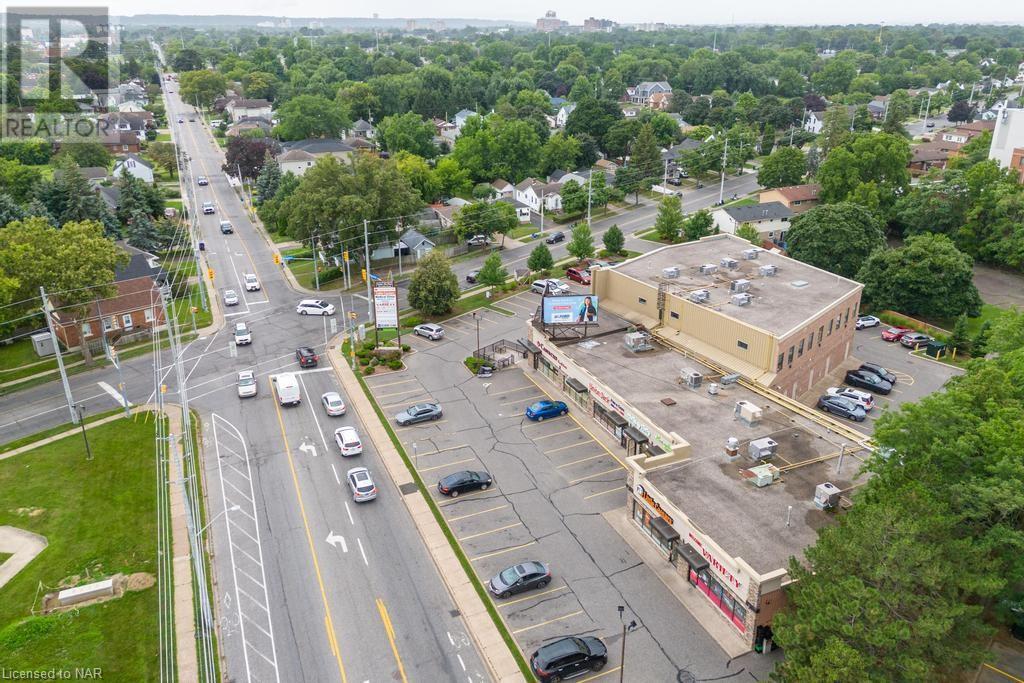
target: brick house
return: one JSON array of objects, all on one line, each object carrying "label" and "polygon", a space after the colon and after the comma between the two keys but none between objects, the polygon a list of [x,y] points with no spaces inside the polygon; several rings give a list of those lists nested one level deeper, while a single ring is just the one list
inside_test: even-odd
[{"label": "brick house", "polygon": [[795,214],[802,213],[818,205],[820,201],[819,196],[821,186],[817,184],[802,184],[792,186],[782,187],[765,190],[759,193],[759,203],[779,202]]}]

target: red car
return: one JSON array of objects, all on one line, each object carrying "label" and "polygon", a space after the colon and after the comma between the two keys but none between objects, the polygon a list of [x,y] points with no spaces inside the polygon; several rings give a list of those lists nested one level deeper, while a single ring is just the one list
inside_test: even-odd
[{"label": "red car", "polygon": [[568,268],[566,271],[566,278],[584,285],[587,285],[591,284],[591,278],[589,270],[578,268]]},{"label": "red car", "polygon": [[881,337],[884,341],[893,342],[897,342],[901,340],[904,335],[913,331],[912,329],[904,327],[892,327],[885,330],[881,333]]}]

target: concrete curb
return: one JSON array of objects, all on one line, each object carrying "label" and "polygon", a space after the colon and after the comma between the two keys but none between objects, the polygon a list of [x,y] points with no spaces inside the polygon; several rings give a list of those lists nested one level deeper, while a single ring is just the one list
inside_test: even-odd
[{"label": "concrete curb", "polygon": [[415,483],[413,478],[340,350],[343,337],[339,336],[331,340],[327,354],[338,378],[346,392],[350,408],[358,413],[410,515],[465,623],[468,633],[475,643],[493,679],[502,683],[524,680],[522,673],[481,599],[459,561],[427,503],[417,490],[410,494],[403,494],[399,487]]}]

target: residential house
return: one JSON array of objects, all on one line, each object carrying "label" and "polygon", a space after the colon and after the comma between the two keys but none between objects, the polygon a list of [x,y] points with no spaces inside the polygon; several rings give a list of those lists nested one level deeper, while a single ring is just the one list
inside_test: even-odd
[{"label": "residential house", "polygon": [[503,179],[499,178],[491,183],[491,187],[493,192],[497,198],[504,198],[513,197],[515,192],[515,186]]},{"label": "residential house", "polygon": [[591,174],[591,170],[581,169],[576,171],[568,172],[560,169],[556,169],[547,177],[548,183],[556,183],[562,186],[570,180],[573,180],[582,186],[588,182]]},{"label": "residential house", "polygon": [[883,120],[887,111],[888,96],[877,96],[868,102],[866,106],[873,119],[877,121]]},{"label": "residential house", "polygon": [[348,134],[346,139],[350,137],[361,138],[368,140],[372,140],[376,134],[376,130],[372,124],[360,118],[353,123],[352,127],[348,130]]},{"label": "residential house", "polygon": [[431,121],[435,125],[436,135],[435,140],[439,143],[446,140],[449,144],[453,143],[458,134],[458,128],[456,124],[439,118],[435,118]]},{"label": "residential house", "polygon": [[[672,88],[667,81],[659,81],[655,82],[641,82],[636,86],[627,88],[626,94],[626,98],[629,102],[643,106],[652,106],[652,97],[657,94],[661,94],[670,98],[672,93]],[[662,107],[667,106],[667,99]]]},{"label": "residential house", "polygon": [[272,106],[270,102],[265,99],[232,98],[226,104],[224,110],[231,118],[232,122],[237,122],[247,118],[261,117],[268,120],[272,119]]},{"label": "residential house", "polygon": [[371,142],[363,138],[351,137],[345,140],[345,142],[354,151],[365,151],[369,152],[374,150],[374,143]]},{"label": "residential house", "polygon": [[436,247],[435,243],[418,231],[410,228],[405,231],[396,242],[382,245],[374,249],[371,255],[371,260],[377,260],[387,258],[407,257],[411,256],[417,259],[424,256]]},{"label": "residential house", "polygon": [[106,204],[110,211],[116,213],[120,208],[120,188],[115,185],[106,186],[104,185],[94,185],[94,188],[101,200]]},{"label": "residential house", "polygon": [[276,158],[282,173],[291,173],[296,176],[301,176],[316,163],[316,157],[312,154],[302,149],[293,149],[281,153]]},{"label": "residential house", "polygon": [[1024,179],[1024,169],[1021,165],[1021,158],[1024,154],[1024,108],[1007,108],[1002,110],[999,116],[996,120],[988,158],[996,160],[1001,168],[1011,168],[1021,173]]},{"label": "residential house", "polygon": [[154,183],[154,170],[152,165],[142,158],[135,154],[129,154],[115,162],[113,173],[113,178],[120,178],[123,174],[127,174],[148,184]]},{"label": "residential house", "polygon": [[464,109],[455,114],[453,121],[457,131],[460,131],[470,117],[478,115],[476,112],[466,109]]},{"label": "residential house", "polygon": [[599,159],[594,163],[595,168],[602,170],[607,174],[614,174],[619,168],[618,164],[608,159]]},{"label": "residential house", "polygon": [[549,101],[551,109],[556,111],[569,101],[563,97],[549,96]]},{"label": "residential house", "polygon": [[568,102],[559,107],[555,116],[555,123],[558,128],[564,128],[567,122],[569,115],[574,111],[577,106],[576,103]]},{"label": "residential house", "polygon": [[140,142],[145,141],[145,134],[147,129],[153,127],[153,116],[151,112],[118,112],[101,116],[98,126],[107,132],[132,132]]},{"label": "residential house", "polygon": [[912,175],[918,175],[924,173],[933,168],[944,169],[949,159],[956,154],[963,145],[959,143],[940,140],[915,146],[911,148],[912,157],[908,165]]},{"label": "residential house", "polygon": [[129,131],[114,131],[112,130],[100,135],[99,141],[107,150],[113,154],[139,153],[141,149],[139,137],[134,133]]},{"label": "residential house", "polygon": [[819,195],[821,188],[820,184],[802,184],[765,190],[759,193],[759,204],[777,202],[789,209],[794,214],[800,214],[818,205],[820,201]]},{"label": "residential house", "polygon": [[650,95],[649,105],[653,110],[663,111],[668,108],[671,98],[671,93],[657,92]]},{"label": "residential house", "polygon": [[[110,178],[110,173],[108,169],[104,167],[80,167],[78,170],[89,183],[93,187]],[[54,179],[60,180],[64,173],[64,169],[56,168],[53,173]]]},{"label": "residential house", "polygon": [[757,229],[762,241],[767,240],[784,247],[786,233],[789,229],[790,221],[795,213],[779,201],[772,201],[753,205],[746,205],[728,206],[717,209],[712,214],[716,228],[721,232],[735,235],[739,228],[744,225],[749,225]]},{"label": "residential house", "polygon": [[442,203],[431,205],[431,208],[442,229],[447,229],[452,227],[459,211],[462,207],[472,203],[459,197],[454,197]]},{"label": "residential house", "polygon": [[669,163],[670,165],[676,163],[680,157],[684,155],[685,152],[699,149],[701,145],[701,141],[690,138],[686,138],[679,143],[661,152],[662,160]]},{"label": "residential house", "polygon": [[276,157],[283,173],[288,171],[300,177],[307,170],[314,165],[317,159],[326,156],[333,156],[345,163],[351,163],[355,150],[351,144],[354,140],[345,141],[328,138],[313,138],[300,141],[289,142],[282,144],[283,152]]},{"label": "residential house", "polygon": [[132,101],[130,102],[123,102],[117,105],[117,111],[123,113],[142,113],[147,111],[144,104],[136,101]]},{"label": "residential house", "polygon": [[517,218],[519,223],[531,223],[531,210],[529,206],[521,202],[517,201],[511,196],[505,196],[498,199],[498,201],[511,204],[516,209]]},{"label": "residential house", "polygon": [[228,137],[235,137],[254,130],[261,130],[266,136],[270,135],[273,125],[269,119],[261,117],[248,117],[236,122],[232,123],[227,126],[224,134]]},{"label": "residential house", "polygon": [[806,131],[815,134],[819,134],[823,128],[825,116],[825,111],[809,111],[804,119],[803,128]]},{"label": "residential house", "polygon": [[544,183],[534,178],[528,178],[515,186],[515,200],[529,207],[532,212],[539,213],[549,211],[556,211],[561,210],[561,186],[558,182],[550,183]]},{"label": "residential house", "polygon": [[675,113],[667,113],[667,115],[675,121],[679,127],[681,133],[687,133],[695,127],[684,120],[681,114]]}]

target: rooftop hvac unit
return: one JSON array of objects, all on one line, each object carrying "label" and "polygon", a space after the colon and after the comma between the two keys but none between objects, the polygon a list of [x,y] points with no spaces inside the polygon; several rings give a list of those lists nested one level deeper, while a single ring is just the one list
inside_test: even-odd
[{"label": "rooftop hvac unit", "polygon": [[662,277],[666,279],[673,279],[678,278],[680,274],[680,270],[678,266],[673,266],[662,269]]},{"label": "rooftop hvac unit", "polygon": [[705,303],[710,300],[710,292],[705,289],[698,289],[700,290],[695,290],[689,293],[689,299],[696,303]]},{"label": "rooftop hvac unit", "polygon": [[733,304],[737,306],[745,306],[750,304],[752,300],[752,296],[749,293],[743,292],[741,293],[733,294],[731,298]]},{"label": "rooftop hvac unit", "polygon": [[814,500],[815,506],[822,510],[831,509],[838,505],[841,491],[829,481],[816,486]]},{"label": "rooftop hvac unit", "polygon": [[753,426],[760,422],[763,412],[757,405],[745,400],[741,400],[736,403],[734,415],[751,426]]},{"label": "rooftop hvac unit", "polygon": [[752,249],[747,249],[742,252],[745,260],[757,260],[760,250],[756,248],[750,248]]},{"label": "rooftop hvac unit", "polygon": [[769,464],[762,464],[748,469],[743,472],[744,476],[753,484],[758,487],[768,486],[780,477],[781,473],[779,469],[773,465]]},{"label": "rooftop hvac unit", "polygon": [[696,388],[700,387],[704,376],[698,371],[692,368],[684,368],[680,370],[680,380],[687,386],[691,388]]},{"label": "rooftop hvac unit", "polygon": [[624,335],[624,344],[627,349],[635,353],[653,350],[653,346],[650,342],[650,335],[643,332],[632,332]]},{"label": "rooftop hvac unit", "polygon": [[778,269],[776,265],[768,264],[759,267],[759,272],[761,276],[766,277],[771,277],[776,275]]},{"label": "rooftop hvac unit", "polygon": [[774,456],[777,452],[778,443],[770,438],[766,437],[760,439],[752,440],[748,445],[748,454],[750,458],[754,460],[769,459]]},{"label": "rooftop hvac unit", "polygon": [[738,452],[739,440],[735,437],[729,437],[726,442],[725,449],[726,455],[729,461],[734,461],[738,456]]},{"label": "rooftop hvac unit", "polygon": [[735,292],[745,292],[749,290],[751,284],[749,280],[745,279],[739,279],[730,283],[730,291]]},{"label": "rooftop hvac unit", "polygon": [[718,268],[715,264],[704,264],[699,267],[699,272],[705,275],[709,275],[717,272]]},{"label": "rooftop hvac unit", "polygon": [[720,261],[721,266],[730,269],[734,269],[738,267],[738,262],[736,259],[729,257],[723,257]]}]

